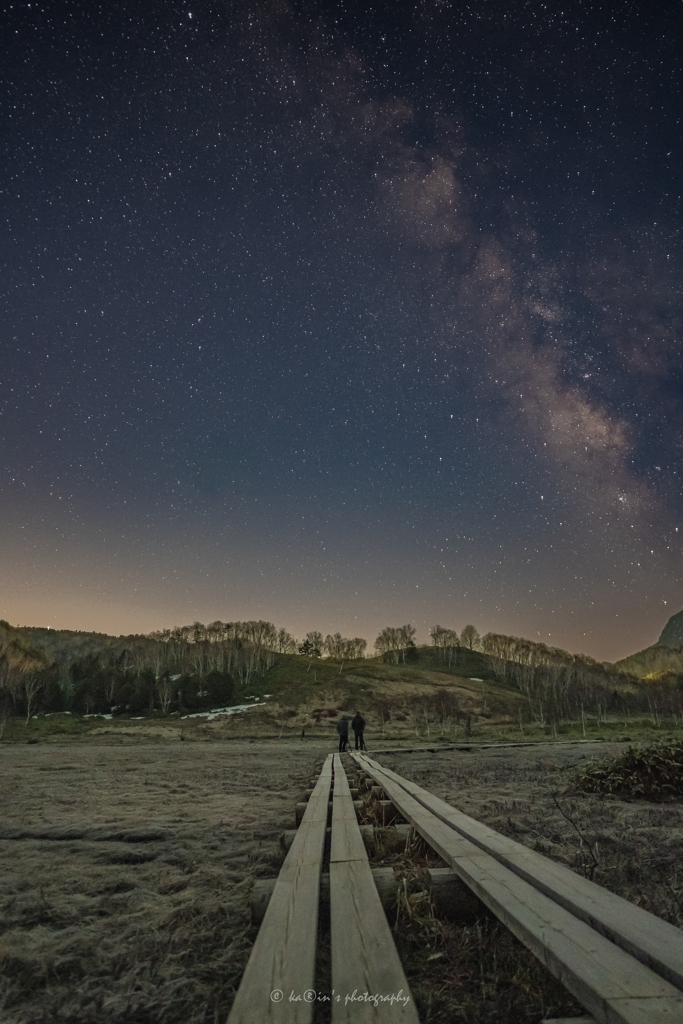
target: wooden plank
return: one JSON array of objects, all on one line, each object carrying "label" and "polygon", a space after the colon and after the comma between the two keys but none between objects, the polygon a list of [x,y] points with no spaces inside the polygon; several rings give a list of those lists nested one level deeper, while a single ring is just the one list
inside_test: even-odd
[{"label": "wooden plank", "polygon": [[[309,802],[300,827],[283,865],[259,931],[228,1019],[229,1024],[310,1024],[314,1004],[303,1001],[303,994],[314,987],[320,876],[327,822],[333,755],[328,755]],[[301,996],[301,1000],[289,1002],[291,992]],[[272,993],[282,993],[281,997],[270,998]]]},{"label": "wooden plank", "polygon": [[363,838],[357,823],[357,814],[350,792],[350,788],[339,755],[335,755],[334,770],[334,785],[332,803],[332,825],[330,849],[330,863],[337,861],[361,860],[367,862],[368,858]]},{"label": "wooden plank", "polygon": [[[371,868],[372,877],[383,907],[387,910],[395,910],[399,886],[393,868]],[[251,902],[252,923],[257,925],[261,923],[277,882],[276,878],[257,879],[252,887]],[[474,900],[470,890],[448,869],[441,869],[449,877],[438,877],[431,879],[437,893],[445,892],[449,896],[449,884],[454,879],[458,885],[465,889],[469,897]],[[330,895],[330,874],[323,872],[320,879],[319,907],[329,907]]]},{"label": "wooden plank", "polygon": [[595,1024],[593,1018],[585,1016],[580,1017],[544,1019],[542,1024]]},{"label": "wooden plank", "polygon": [[418,1024],[417,1013],[374,882],[350,795],[348,783],[339,755],[334,756],[334,788],[330,868],[331,945],[332,961],[332,1024]]},{"label": "wooden plank", "polygon": [[417,785],[373,761],[383,777],[390,778],[452,828],[585,922],[678,987],[683,989],[683,932],[678,928],[577,874],[565,866],[523,846],[470,817]]},{"label": "wooden plank", "polygon": [[601,1024],[670,1024],[683,1019],[683,993],[654,972],[465,838],[426,808],[389,776],[379,771],[365,757],[362,764],[385,788],[404,816],[489,908],[548,968]]}]

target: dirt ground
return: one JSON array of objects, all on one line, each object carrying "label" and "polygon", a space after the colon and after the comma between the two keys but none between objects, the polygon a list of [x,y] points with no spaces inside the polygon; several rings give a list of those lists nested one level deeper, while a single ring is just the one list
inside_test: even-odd
[{"label": "dirt ground", "polygon": [[[317,741],[111,742],[0,745],[0,1016],[5,1024],[44,1024],[67,1021],[77,1024],[223,1024],[254,939],[249,920],[249,891],[254,878],[277,875],[283,854],[278,840],[283,829],[294,827],[294,804],[331,745]],[[571,866],[677,924],[682,924],[683,810],[679,804],[658,805],[564,794],[572,771],[588,755],[610,753],[611,745],[604,744],[380,755],[378,760],[500,831]],[[440,960],[429,965],[438,988]],[[423,1012],[423,1020],[442,1020],[438,1013]]]}]

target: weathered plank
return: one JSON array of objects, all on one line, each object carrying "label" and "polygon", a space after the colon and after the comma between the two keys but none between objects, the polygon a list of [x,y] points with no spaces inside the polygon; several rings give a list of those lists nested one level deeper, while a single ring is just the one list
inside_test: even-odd
[{"label": "weathered plank", "polygon": [[572,871],[568,868],[504,836],[482,823],[477,821],[417,785],[375,762],[377,770],[383,777],[390,778],[449,826],[575,915],[678,987],[683,989],[683,931]]},{"label": "weathered plank", "polygon": [[580,1017],[544,1019],[543,1024],[595,1024],[593,1018],[585,1016]]},{"label": "weathered plank", "polygon": [[417,1024],[418,1018],[412,998],[374,882],[352,802],[347,779],[339,755],[335,755],[330,871],[331,942],[332,964],[332,1024]]},{"label": "weathered plank", "polygon": [[[373,868],[371,872],[382,905],[387,911],[395,909],[399,887],[393,868]],[[260,925],[277,882],[276,878],[256,879],[252,888],[251,901],[251,915],[252,925]],[[453,879],[462,887],[463,883],[451,872],[446,869],[448,874],[440,879],[438,875],[434,881],[434,888],[437,893],[445,892],[445,900],[450,894]],[[322,872],[320,881],[319,908],[329,907],[330,897],[330,880],[329,873]],[[472,894],[467,890],[473,900]]]},{"label": "weathered plank", "polygon": [[[319,888],[332,776],[332,755],[328,756],[307,806],[300,827],[282,867],[228,1019],[229,1024],[311,1024],[313,1004],[304,1001],[303,994],[313,989],[314,983],[318,912]],[[299,996],[300,1000],[290,1001],[291,992]]]},{"label": "weathered plank", "polygon": [[362,764],[385,789],[405,817],[501,921],[530,949],[601,1024],[672,1024],[683,1019],[683,994],[669,982],[654,972],[464,837],[421,804],[398,783],[367,758],[363,758]]}]

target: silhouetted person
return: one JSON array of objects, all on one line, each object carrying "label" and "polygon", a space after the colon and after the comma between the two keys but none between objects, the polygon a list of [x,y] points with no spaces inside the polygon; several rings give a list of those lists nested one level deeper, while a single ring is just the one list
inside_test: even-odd
[{"label": "silhouetted person", "polygon": [[346,752],[349,740],[349,722],[347,716],[343,716],[337,723],[336,728],[340,738],[339,741],[339,753]]},{"label": "silhouetted person", "polygon": [[365,750],[364,736],[365,722],[359,712],[357,712],[351,722],[351,726],[355,735],[355,749]]}]

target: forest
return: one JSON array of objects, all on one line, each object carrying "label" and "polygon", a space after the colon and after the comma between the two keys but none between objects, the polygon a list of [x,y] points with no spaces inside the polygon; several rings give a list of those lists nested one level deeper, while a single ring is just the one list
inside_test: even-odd
[{"label": "forest", "polygon": [[[0,619],[0,721],[63,712],[80,715],[143,716],[191,713],[228,706],[247,697],[256,679],[262,680],[279,659],[287,658],[309,663],[320,658],[333,659],[342,673],[344,665],[366,657],[367,641],[311,631],[300,641],[268,621],[198,623],[143,635],[122,636],[14,626]],[[494,684],[516,689],[526,697],[524,719],[554,728],[563,721],[618,714],[647,713],[654,723],[663,716],[683,719],[683,651],[668,650],[665,672],[645,674],[646,658],[638,675],[588,657],[517,637],[489,632],[483,636],[470,624],[460,631],[435,624],[430,630],[431,649],[416,646],[414,626],[385,627],[373,642],[376,655],[389,664],[407,666],[430,662],[453,674],[473,672],[463,664],[465,655],[477,652],[477,671]]]}]

